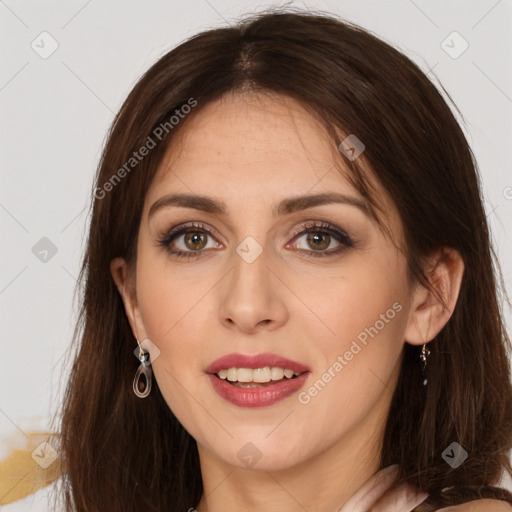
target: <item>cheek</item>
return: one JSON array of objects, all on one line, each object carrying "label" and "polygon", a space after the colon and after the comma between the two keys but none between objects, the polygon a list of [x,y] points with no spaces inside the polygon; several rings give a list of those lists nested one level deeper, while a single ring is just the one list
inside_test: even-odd
[{"label": "cheek", "polygon": [[399,367],[406,321],[406,308],[404,290],[388,277],[387,282],[371,282],[367,285],[355,274],[346,278],[321,301],[317,301],[318,314],[335,334],[324,327],[321,331],[312,329],[307,321],[303,326],[307,337],[314,341],[316,347],[310,352],[314,355],[317,370],[299,396],[301,418],[307,423],[310,418],[316,418],[324,424],[334,425],[327,441],[334,442],[337,437],[363,423],[370,412],[375,411],[379,415],[374,421],[376,430],[385,420],[386,408],[391,400]]},{"label": "cheek", "polygon": [[329,353],[348,350],[353,340],[358,339],[363,343],[378,336],[380,346],[391,343],[398,349],[403,340],[401,336],[405,327],[405,314],[408,289],[407,285],[405,261],[391,251],[387,252],[383,250],[378,254],[355,254],[345,260],[344,264],[326,276],[319,273],[311,279],[303,279],[294,284],[294,290],[299,297],[303,297],[308,307],[304,309],[304,319],[300,328],[308,332],[308,336]]},{"label": "cheek", "polygon": [[[336,277],[332,276],[327,280],[319,279],[314,293],[308,290],[308,304],[315,315],[306,319],[301,326],[306,338],[313,342],[315,348],[311,353],[315,356],[317,374],[306,389],[301,401],[313,415],[335,415],[344,410],[344,421],[355,421],[368,411],[387,389],[393,389],[393,381],[403,346],[403,337],[407,321],[407,285],[405,263],[392,254],[381,253],[378,261],[355,259],[349,261]],[[306,293],[306,288],[299,293]]]},{"label": "cheek", "polygon": [[208,344],[208,328],[203,319],[215,317],[215,313],[208,295],[217,280],[207,278],[198,280],[185,272],[167,271],[164,266],[149,265],[142,256],[139,260],[137,279],[137,297],[142,320],[147,336],[160,350],[160,354],[153,364],[154,377],[167,403],[179,420],[189,425],[196,400],[203,404],[203,397],[197,394],[205,386],[198,386],[200,379],[206,379],[202,366],[205,348]]},{"label": "cheek", "polygon": [[162,344],[160,348],[163,352],[175,344],[174,340],[184,341],[196,339],[201,329],[201,323],[198,319],[204,319],[204,309],[208,302],[207,297],[215,284],[215,275],[205,275],[199,280],[193,269],[193,265],[180,267],[175,265],[171,266],[164,251],[156,255],[146,250],[142,249],[139,256],[137,267],[137,297],[142,319],[147,335],[153,342]]}]

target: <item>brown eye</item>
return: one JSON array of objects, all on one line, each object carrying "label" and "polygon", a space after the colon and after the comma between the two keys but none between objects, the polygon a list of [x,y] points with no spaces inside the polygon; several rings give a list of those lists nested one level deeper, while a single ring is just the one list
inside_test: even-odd
[{"label": "brown eye", "polygon": [[211,230],[205,226],[199,223],[184,225],[180,225],[161,234],[157,241],[158,245],[164,247],[171,256],[179,258],[200,257],[210,249],[217,249],[223,246],[217,242]]},{"label": "brown eye", "polygon": [[207,238],[205,234],[201,232],[195,231],[190,231],[186,233],[184,238],[184,242],[187,247],[192,250],[199,250],[204,248],[207,242]]},{"label": "brown eye", "polygon": [[307,242],[313,250],[323,250],[327,248],[330,244],[331,238],[329,234],[321,232],[310,232],[307,237]]},{"label": "brown eye", "polygon": [[335,256],[345,250],[354,247],[354,243],[347,233],[330,223],[319,221],[314,221],[303,226],[304,229],[295,235],[292,243],[286,247],[295,249],[307,257]]}]

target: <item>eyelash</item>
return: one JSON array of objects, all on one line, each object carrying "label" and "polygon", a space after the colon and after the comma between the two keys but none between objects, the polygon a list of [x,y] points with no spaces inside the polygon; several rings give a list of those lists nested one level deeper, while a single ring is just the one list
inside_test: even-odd
[{"label": "eyelash", "polygon": [[[306,223],[300,231],[296,232],[293,236],[293,240],[297,239],[306,234],[311,233],[318,233],[327,234],[333,237],[341,246],[335,250],[325,251],[319,251],[300,249],[297,250],[306,254],[304,256],[313,258],[337,255],[346,249],[354,246],[352,239],[343,231],[331,224],[321,221],[314,221],[311,223]],[[189,223],[189,224],[178,226],[162,233],[157,241],[158,245],[165,248],[171,255],[180,258],[200,257],[205,251],[201,249],[196,251],[191,250],[187,251],[173,250],[170,247],[172,242],[180,236],[192,232],[201,232],[213,237],[213,232],[201,223]]]}]

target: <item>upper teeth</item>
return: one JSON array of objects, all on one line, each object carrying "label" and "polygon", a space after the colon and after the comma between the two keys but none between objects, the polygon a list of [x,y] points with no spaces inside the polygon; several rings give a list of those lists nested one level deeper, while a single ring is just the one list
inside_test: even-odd
[{"label": "upper teeth", "polygon": [[300,372],[294,372],[290,369],[285,369],[278,367],[271,367],[268,366],[256,369],[244,368],[237,368],[233,367],[228,369],[223,369],[218,372],[218,376],[222,379],[226,379],[233,382],[235,381],[242,382],[258,382],[262,383],[269,382],[272,380],[281,380],[284,376],[291,379],[293,375],[300,375]]}]

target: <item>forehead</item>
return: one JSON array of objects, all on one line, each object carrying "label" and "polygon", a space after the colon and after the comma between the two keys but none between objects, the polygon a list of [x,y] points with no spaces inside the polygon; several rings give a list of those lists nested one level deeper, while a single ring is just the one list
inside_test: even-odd
[{"label": "forehead", "polygon": [[[289,180],[302,180],[304,186],[309,183],[311,188],[336,162],[340,166],[336,147],[328,137],[323,126],[296,101],[288,97],[272,94],[253,94],[229,95],[207,105],[184,125],[172,141],[154,179],[155,185],[172,179],[172,172],[194,181],[199,177],[222,177],[235,181],[242,178],[254,182],[275,182],[279,178]],[[340,180],[339,171],[336,177]]]}]

